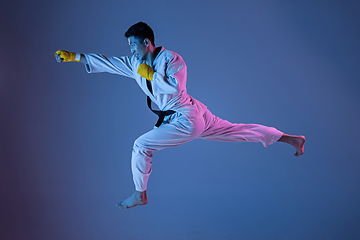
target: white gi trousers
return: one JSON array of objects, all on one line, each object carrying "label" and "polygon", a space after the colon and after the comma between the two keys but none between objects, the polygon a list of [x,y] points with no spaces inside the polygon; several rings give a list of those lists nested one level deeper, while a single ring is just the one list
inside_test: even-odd
[{"label": "white gi trousers", "polygon": [[202,139],[218,141],[235,142],[261,142],[265,147],[279,140],[284,133],[274,128],[256,124],[242,124],[232,123],[214,116],[207,108],[204,114],[190,121],[187,117],[178,112],[165,117],[163,123],[158,127],[144,134],[134,141],[131,163],[134,184],[136,190],[142,192],[146,190],[149,176],[152,170],[151,167],[153,154],[154,152],[165,148],[177,146],[185,143],[197,138]]}]

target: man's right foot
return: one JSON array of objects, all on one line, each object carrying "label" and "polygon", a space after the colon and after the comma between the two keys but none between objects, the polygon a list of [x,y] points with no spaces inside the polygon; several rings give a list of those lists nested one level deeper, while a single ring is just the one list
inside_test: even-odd
[{"label": "man's right foot", "polygon": [[304,154],[304,150],[305,136],[297,136],[293,138],[293,142],[292,144],[295,148],[296,149],[296,153],[293,155],[297,157],[303,154]]}]

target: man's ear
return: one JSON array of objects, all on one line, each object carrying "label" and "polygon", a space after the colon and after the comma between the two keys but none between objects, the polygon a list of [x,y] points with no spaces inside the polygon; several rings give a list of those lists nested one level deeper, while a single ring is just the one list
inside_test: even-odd
[{"label": "man's ear", "polygon": [[145,38],[144,41],[145,46],[148,47],[149,45],[149,39],[147,38]]}]

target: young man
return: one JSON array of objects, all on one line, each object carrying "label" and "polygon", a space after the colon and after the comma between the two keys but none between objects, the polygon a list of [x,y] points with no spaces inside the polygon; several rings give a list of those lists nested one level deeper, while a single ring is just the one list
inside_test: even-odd
[{"label": "young man", "polygon": [[174,52],[167,50],[162,47],[155,47],[154,36],[152,29],[146,23],[140,22],[130,27],[125,34],[128,40],[133,56],[115,57],[108,57],[98,54],[81,54],[59,50],[54,54],[59,62],[77,61],[84,63],[88,73],[105,72],[126,76],[134,79],[148,97],[148,105],[151,109],[151,101],[157,104],[161,111],[151,110],[159,116],[159,119],[154,128],[141,136],[135,141],[132,154],[131,165],[135,190],[134,194],[127,199],[117,204],[118,208],[129,208],[140,205],[144,205],[148,203],[146,192],[148,179],[151,172],[151,167],[153,152],[166,148],[181,145],[196,138],[219,141],[238,142],[261,142],[265,147],[277,141],[286,142],[295,147],[296,151],[295,156],[301,156],[304,152],[305,137],[285,134],[272,127],[268,127],[257,124],[234,124],[215,116],[200,102],[189,95],[186,90],[187,72],[186,66],[181,56]]}]

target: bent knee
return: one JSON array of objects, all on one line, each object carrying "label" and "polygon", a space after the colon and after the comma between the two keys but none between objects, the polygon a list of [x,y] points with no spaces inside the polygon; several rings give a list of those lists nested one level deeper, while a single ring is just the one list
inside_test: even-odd
[{"label": "bent knee", "polygon": [[144,141],[142,137],[140,137],[134,141],[133,147],[133,151],[136,152],[140,152],[149,154],[153,152],[154,151],[149,144],[146,143],[146,141]]}]

